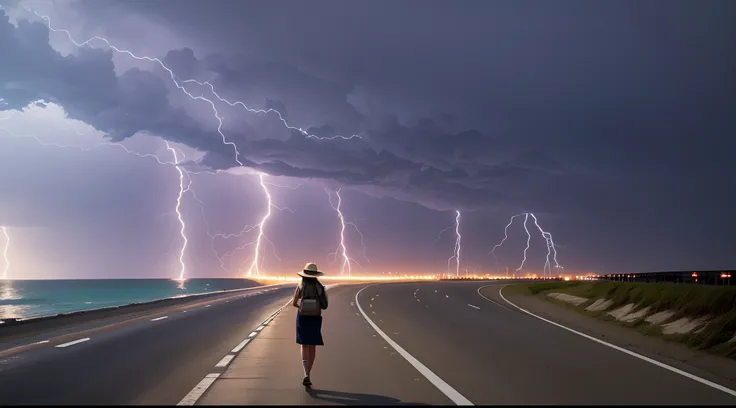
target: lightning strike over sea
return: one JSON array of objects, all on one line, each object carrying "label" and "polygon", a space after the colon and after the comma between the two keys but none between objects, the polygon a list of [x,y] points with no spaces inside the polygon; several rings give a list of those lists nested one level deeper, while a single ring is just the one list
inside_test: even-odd
[{"label": "lightning strike over sea", "polygon": [[179,174],[179,190],[175,210],[180,226],[180,234],[183,240],[179,256],[179,262],[181,267],[178,280],[182,281],[185,279],[186,267],[184,260],[185,252],[188,244],[188,240],[185,232],[186,226],[180,210],[183,194],[188,191],[191,181],[189,181],[188,185],[185,185],[185,179],[184,170],[179,165],[180,161],[177,155],[176,149],[171,147],[168,141],[165,142],[167,150],[169,150],[173,155],[175,166]]},{"label": "lightning strike over sea", "polygon": [[254,270],[256,276],[260,276],[260,269],[259,262],[261,243],[264,236],[264,227],[266,222],[271,215],[273,205],[271,195],[264,181],[264,173],[259,173],[260,184],[267,198],[267,204],[268,208],[266,213],[259,224],[257,224],[259,230],[253,257],[252,262],[248,270],[247,275],[249,277],[253,276]]},{"label": "lightning strike over sea", "polygon": [[8,276],[10,268],[10,262],[8,254],[11,239],[6,226],[0,227],[4,235],[5,243],[3,253],[3,257],[4,263],[3,268],[2,279],[8,279]]}]

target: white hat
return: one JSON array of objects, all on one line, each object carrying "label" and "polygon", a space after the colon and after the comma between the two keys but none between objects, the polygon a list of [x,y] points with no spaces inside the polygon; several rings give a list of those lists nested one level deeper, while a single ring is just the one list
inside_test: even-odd
[{"label": "white hat", "polygon": [[297,272],[297,274],[303,277],[312,278],[324,275],[324,273],[318,270],[317,264],[313,263],[307,263],[304,268],[303,271]]}]

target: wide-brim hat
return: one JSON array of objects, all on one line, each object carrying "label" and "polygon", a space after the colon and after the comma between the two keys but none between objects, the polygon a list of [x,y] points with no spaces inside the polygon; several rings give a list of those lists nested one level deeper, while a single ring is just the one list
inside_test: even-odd
[{"label": "wide-brim hat", "polygon": [[313,263],[307,263],[304,268],[303,271],[301,271],[297,272],[297,274],[303,277],[312,278],[324,275],[324,273],[318,270],[317,264]]}]

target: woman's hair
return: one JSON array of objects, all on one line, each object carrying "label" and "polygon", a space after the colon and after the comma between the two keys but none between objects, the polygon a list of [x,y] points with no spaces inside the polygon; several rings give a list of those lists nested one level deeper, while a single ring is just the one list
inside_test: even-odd
[{"label": "woman's hair", "polygon": [[300,286],[303,287],[307,284],[315,284],[320,285],[320,283],[317,278],[318,277],[306,277],[302,276],[302,280]]}]

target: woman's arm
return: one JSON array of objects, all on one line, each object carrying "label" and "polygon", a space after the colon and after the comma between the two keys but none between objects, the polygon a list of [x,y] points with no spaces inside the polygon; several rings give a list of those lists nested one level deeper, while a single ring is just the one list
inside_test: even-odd
[{"label": "woman's arm", "polygon": [[292,305],[298,308],[298,302],[300,295],[300,288],[301,287],[297,286],[294,293]]}]

